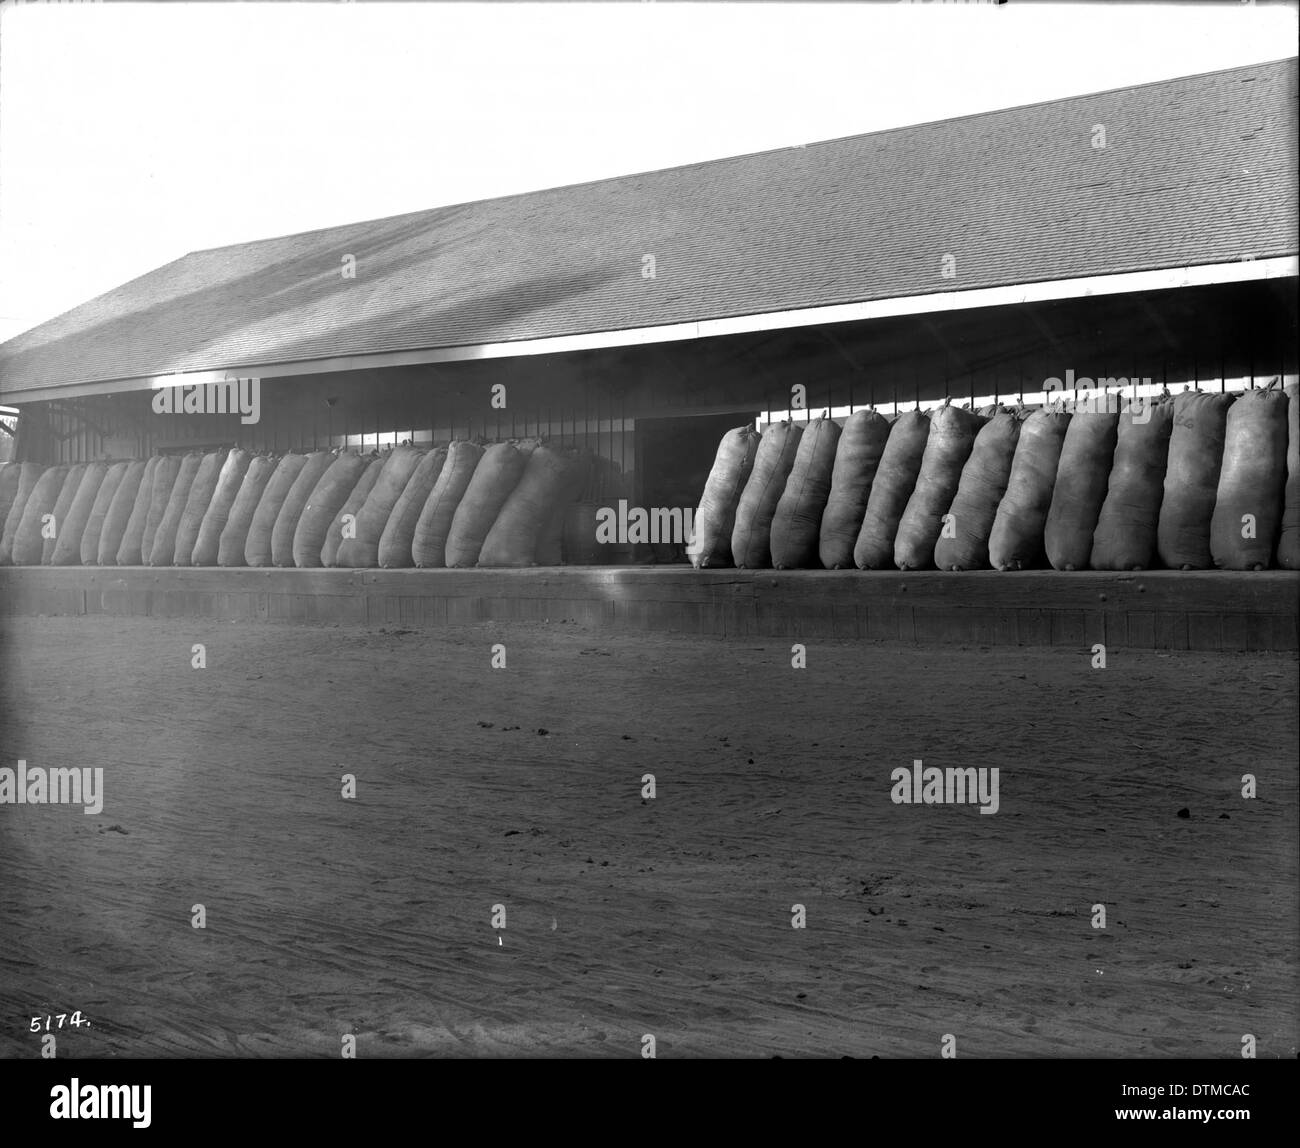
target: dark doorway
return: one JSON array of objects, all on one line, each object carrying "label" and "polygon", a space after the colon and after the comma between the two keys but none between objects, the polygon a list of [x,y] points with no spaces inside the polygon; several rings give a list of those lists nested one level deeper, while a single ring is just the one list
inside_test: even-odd
[{"label": "dark doorway", "polygon": [[[758,413],[749,409],[719,414],[635,420],[636,490],[636,506],[696,509],[722,437],[728,430],[744,425],[753,426]],[[663,542],[633,546],[633,561],[647,564],[684,563],[688,561],[684,545]]]}]

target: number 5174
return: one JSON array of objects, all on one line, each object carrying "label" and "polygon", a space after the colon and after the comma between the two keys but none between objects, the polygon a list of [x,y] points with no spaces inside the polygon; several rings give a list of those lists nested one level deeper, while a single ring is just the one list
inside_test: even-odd
[{"label": "number 5174", "polygon": [[[77,1010],[69,1016],[69,1014],[58,1014],[53,1017],[49,1015],[44,1017],[44,1031],[51,1031],[51,1021],[57,1021],[56,1027],[61,1029],[66,1018],[70,1026],[79,1027],[83,1024],[90,1025],[89,1020],[83,1020],[81,1012]],[[37,1016],[31,1019],[29,1031],[34,1033],[42,1031],[41,1022],[41,1017]]]}]

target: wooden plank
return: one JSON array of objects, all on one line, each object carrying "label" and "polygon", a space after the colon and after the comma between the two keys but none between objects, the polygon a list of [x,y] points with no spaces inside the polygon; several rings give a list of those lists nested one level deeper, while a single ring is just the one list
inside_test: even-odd
[{"label": "wooden plank", "polygon": [[1017,610],[1017,642],[1021,645],[1047,646],[1052,644],[1052,623],[1050,614],[1045,609],[1030,609]]},{"label": "wooden plank", "polygon": [[743,637],[758,633],[804,641],[835,637],[931,643],[1041,644],[1181,649],[1296,649],[1300,633],[1294,572],[1145,572],[1138,574],[1030,572],[966,572],[693,571],[685,568],[581,568],[484,571],[332,570],[112,567],[11,567],[0,570],[0,608],[6,615],[97,612],[139,616],[248,618],[314,623],[328,621],[413,626],[481,621],[581,618],[584,623]]},{"label": "wooden plank", "polygon": [[398,605],[398,622],[405,627],[412,627],[417,624],[419,616],[417,604],[419,600],[415,595],[404,595],[397,599]]},{"label": "wooden plank", "polygon": [[792,620],[786,611],[782,610],[778,604],[765,600],[759,600],[754,603],[754,633],[764,636],[785,637],[792,635]]},{"label": "wooden plank", "polygon": [[253,616],[253,607],[247,593],[226,593],[219,596],[218,611],[218,619],[223,620],[234,620],[243,621],[250,620]]},{"label": "wooden plank", "polygon": [[909,610],[912,621],[912,640],[922,644],[960,644],[969,640],[968,620],[964,611],[955,607],[918,606]]},{"label": "wooden plank", "polygon": [[367,605],[365,598],[351,595],[324,595],[316,597],[319,621],[347,625],[365,625]]},{"label": "wooden plank", "polygon": [[757,631],[757,621],[754,603],[734,602],[721,608],[718,614],[721,624],[721,634],[727,637],[745,637],[754,636]]},{"label": "wooden plank", "polygon": [[1108,647],[1119,644],[1118,637],[1124,630],[1122,615],[1116,615],[1115,611],[1108,609],[1099,609],[1095,614],[1089,636],[1091,640],[1090,645],[1094,642],[1100,642]]},{"label": "wooden plank", "polygon": [[477,622],[483,620],[482,603],[478,597],[457,597],[446,598],[447,624],[454,624],[470,622]]},{"label": "wooden plank", "polygon": [[990,617],[990,632],[988,644],[998,646],[1017,645],[1016,623],[1016,610],[1004,607],[991,607],[988,612]]},{"label": "wooden plank", "polygon": [[1053,610],[1049,612],[1051,627],[1051,641],[1054,646],[1072,647],[1081,648],[1085,646],[1087,635],[1083,610]]},{"label": "wooden plank", "polygon": [[1245,615],[1236,611],[1223,613],[1220,617],[1220,622],[1222,638],[1222,649],[1229,650],[1246,650],[1249,636],[1248,627]]},{"label": "wooden plank", "polygon": [[1217,651],[1222,649],[1222,629],[1219,615],[1200,613],[1188,613],[1187,620],[1188,648],[1197,651]]},{"label": "wooden plank", "polygon": [[888,603],[874,603],[861,607],[867,611],[866,622],[866,637],[875,640],[898,641],[900,636],[900,612],[898,608]]},{"label": "wooden plank", "polygon": [[759,632],[800,641],[834,637],[834,618],[830,607],[823,603],[805,603],[797,606],[773,596],[758,602],[755,608]]},{"label": "wooden plank", "polygon": [[1185,612],[1172,609],[1166,609],[1156,614],[1156,648],[1166,650],[1187,650],[1188,646],[1187,616]]},{"label": "wooden plank", "polygon": [[[1139,575],[1092,572],[1063,573],[1038,571],[996,573],[783,571],[727,572],[725,581],[710,576],[715,573],[675,567],[605,571],[593,568],[548,569],[542,578],[537,570],[421,570],[361,571],[198,567],[194,568],[113,568],[126,578],[166,578],[172,586],[221,592],[251,583],[264,592],[336,593],[358,581],[371,593],[438,597],[493,595],[521,598],[634,596],[639,600],[691,601],[713,605],[721,599],[752,597],[758,592],[794,605],[804,600],[831,605],[887,602],[904,592],[914,604],[937,603],[985,608],[996,605],[1013,608],[1029,601],[1042,608],[1086,609],[1089,599],[1099,600],[1098,586],[1105,586],[1107,609],[1137,608],[1145,612],[1160,612],[1168,602],[1181,610],[1219,611],[1229,598],[1244,613],[1296,614],[1296,580],[1292,572],[1149,572]],[[35,575],[46,585],[81,584],[99,567],[8,568],[6,578],[19,574]]]},{"label": "wooden plank", "polygon": [[43,594],[44,608],[41,612],[51,616],[70,616],[82,613],[82,595],[80,591],[64,586],[48,588]]},{"label": "wooden plank", "polygon": [[830,607],[832,632],[830,636],[839,639],[857,639],[863,636],[858,602],[850,603],[832,603]]},{"label": "wooden plank", "polygon": [[681,632],[684,628],[682,611],[679,603],[652,601],[643,604],[643,627],[648,630],[660,632]]},{"label": "wooden plank", "polygon": [[967,644],[978,647],[990,647],[997,644],[997,617],[994,611],[987,609],[979,610],[963,608],[961,621]]},{"label": "wooden plank", "polygon": [[556,621],[567,621],[590,626],[597,626],[601,624],[603,616],[603,604],[597,601],[567,598],[552,600],[551,620]]},{"label": "wooden plank", "polygon": [[520,620],[538,622],[558,621],[559,609],[554,598],[548,598],[492,599],[485,599],[485,605],[490,611],[501,604],[507,608],[499,614],[489,613],[490,617],[499,617],[505,620]]},{"label": "wooden plank", "polygon": [[625,600],[619,600],[614,603],[614,627],[621,629],[640,629],[641,611],[642,603]]},{"label": "wooden plank", "polygon": [[1120,644],[1129,648],[1147,650],[1156,649],[1156,619],[1154,613],[1133,611],[1127,614],[1127,635]]},{"label": "wooden plank", "polygon": [[954,612],[954,632],[961,635],[962,644],[977,647],[992,645],[993,627],[993,619],[988,609],[978,609],[962,608]]},{"label": "wooden plank", "polygon": [[419,598],[420,610],[419,624],[426,627],[446,625],[447,619],[447,600],[442,597],[423,597]]},{"label": "wooden plank", "polygon": [[899,636],[900,640],[909,643],[916,643],[915,620],[913,608],[909,603],[908,605],[898,605],[897,611]]},{"label": "wooden plank", "polygon": [[1247,649],[1251,651],[1262,651],[1274,649],[1273,640],[1273,631],[1268,614],[1252,613],[1247,616]]},{"label": "wooden plank", "polygon": [[708,632],[705,628],[706,615],[712,613],[703,603],[691,602],[679,603],[682,631],[687,634],[700,635]]}]

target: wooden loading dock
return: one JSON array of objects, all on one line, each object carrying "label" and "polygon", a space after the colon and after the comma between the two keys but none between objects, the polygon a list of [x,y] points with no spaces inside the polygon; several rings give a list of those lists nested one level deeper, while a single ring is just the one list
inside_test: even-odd
[{"label": "wooden loading dock", "polygon": [[[584,506],[694,507],[724,427],[875,406],[885,411],[997,399],[1033,405],[1049,378],[1229,391],[1296,378],[1298,242],[1290,130],[1298,65],[1290,59],[967,117],[192,253],[0,345],[0,402],[18,410],[13,459],[50,466],[237,446],[252,451],[360,450],[533,436],[591,452],[597,465]],[[1101,641],[1151,649],[1296,650],[1295,572],[989,573],[689,570],[675,551],[629,542],[600,556],[622,566],[463,570],[71,567],[0,568],[0,611],[434,626],[456,622],[571,618],[595,625],[689,633],[1075,646]],[[253,423],[229,413],[156,413],[158,390],[257,378],[262,409]],[[1089,124],[1125,123],[1105,150],[1090,146]],[[361,260],[364,290],[337,270],[345,254]]]},{"label": "wooden loading dock", "polygon": [[1093,647],[1239,652],[1300,650],[1300,582],[1294,572],[1157,571],[1129,574],[1102,572],[873,572],[693,570],[677,567],[565,567],[495,570],[389,570],[29,567],[0,569],[0,613],[8,615],[106,615],[312,624],[397,625],[419,629],[466,623],[571,622],[624,631],[653,631],[724,637],[885,640],[930,645]]}]

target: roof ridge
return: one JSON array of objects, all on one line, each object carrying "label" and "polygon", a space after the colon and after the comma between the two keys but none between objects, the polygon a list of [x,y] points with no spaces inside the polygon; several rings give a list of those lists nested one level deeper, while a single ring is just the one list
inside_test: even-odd
[{"label": "roof ridge", "polygon": [[1128,91],[1134,92],[1211,76],[1221,76],[1300,61],[1300,56],[1287,56],[1270,60],[1158,80],[997,108],[934,120],[927,120],[805,143],[788,145],[659,168],[632,172],[464,201],[433,206],[395,214],[352,221],[188,251],[179,258],[309,236],[356,226],[368,226],[436,212],[587,187],[636,178],[690,170],[794,150],[800,150],[861,139],[993,116],[1039,107],[1058,105]]}]

